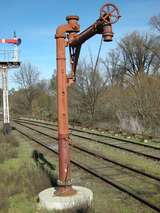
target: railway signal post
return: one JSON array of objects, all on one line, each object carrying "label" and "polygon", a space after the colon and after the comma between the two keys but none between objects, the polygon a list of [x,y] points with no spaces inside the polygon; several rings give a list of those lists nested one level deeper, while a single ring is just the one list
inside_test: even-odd
[{"label": "railway signal post", "polygon": [[[56,48],[57,70],[57,90],[58,112],[58,139],[59,161],[59,170],[58,187],[55,189],[49,189],[44,191],[39,194],[40,202],[46,209],[51,210],[51,209],[55,210],[76,209],[77,211],[84,208],[84,213],[86,207],[90,206],[93,198],[93,194],[90,190],[83,187],[73,186],[71,181],[70,162],[70,140],[69,136],[68,115],[68,108],[67,91],[68,87],[76,81],[76,69],[82,44],[92,37],[97,34],[101,34],[105,42],[109,42],[112,41],[113,34],[112,29],[112,24],[116,23],[120,17],[119,10],[115,5],[111,4],[105,4],[100,11],[100,17],[90,26],[85,30],[79,33],[80,29],[79,20],[78,16],[66,16],[67,23],[59,26],[56,31]],[[66,69],[66,48],[69,48],[70,55],[70,59],[71,71],[69,76],[67,76]],[[52,200],[51,197],[51,190],[52,192]]]},{"label": "railway signal post", "polygon": [[[18,51],[18,46],[20,45],[21,41],[21,39],[17,38],[15,34],[14,37],[11,39],[0,39],[0,43],[4,45],[4,48],[1,50],[0,55],[1,53],[0,68],[2,75],[2,81],[3,99],[3,132],[5,135],[10,133],[11,131],[10,121],[9,108],[8,89],[8,70],[12,68],[18,68],[20,65]],[[11,45],[13,49],[6,49],[6,45]]]}]

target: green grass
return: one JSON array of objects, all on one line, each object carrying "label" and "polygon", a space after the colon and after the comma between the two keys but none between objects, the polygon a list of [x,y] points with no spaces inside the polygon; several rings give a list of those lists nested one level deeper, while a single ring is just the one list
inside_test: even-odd
[{"label": "green grass", "polygon": [[22,144],[21,140],[17,138],[19,137],[9,136],[4,137],[1,133],[0,136],[0,199],[0,213],[35,213],[37,206],[37,196],[39,192],[51,186],[50,179],[48,175],[39,167],[35,163],[31,157],[32,149],[28,143],[23,140]]},{"label": "green grass", "polygon": [[16,142],[12,136],[7,136],[5,137],[2,133],[1,131],[0,133],[0,164],[4,162],[6,160],[12,158],[16,158],[17,156],[17,151],[19,144],[17,141]]},{"label": "green grass", "polygon": [[152,174],[159,176],[160,174],[160,166],[158,161],[154,161],[151,159],[145,158],[142,156],[138,156],[134,154],[123,151],[116,148],[107,146],[102,144],[100,145],[97,143],[93,143],[93,142],[89,140],[84,143],[83,139],[78,138],[78,140],[76,137],[72,136],[72,138],[75,144],[78,143],[78,145],[81,145],[84,149],[87,143],[87,148],[100,153],[109,158],[122,163],[136,168],[142,170],[146,172],[150,172]]}]

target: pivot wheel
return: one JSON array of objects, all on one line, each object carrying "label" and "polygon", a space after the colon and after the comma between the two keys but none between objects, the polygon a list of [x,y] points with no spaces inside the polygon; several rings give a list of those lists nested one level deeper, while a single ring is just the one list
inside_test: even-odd
[{"label": "pivot wheel", "polygon": [[100,15],[103,21],[108,24],[113,24],[117,22],[121,16],[120,16],[118,8],[114,5],[112,4],[106,4],[104,5],[103,5],[100,11]]}]

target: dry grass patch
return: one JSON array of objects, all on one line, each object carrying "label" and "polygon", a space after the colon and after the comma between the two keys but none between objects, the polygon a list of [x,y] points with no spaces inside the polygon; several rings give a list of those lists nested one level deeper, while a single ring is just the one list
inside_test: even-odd
[{"label": "dry grass patch", "polygon": [[31,157],[32,149],[29,144],[23,141],[23,143],[17,141],[13,136],[9,136],[5,137],[1,134],[0,147],[0,198],[1,196],[0,203],[0,212],[11,213],[22,213],[20,212],[27,213],[36,213],[36,205],[37,197],[38,193],[46,188],[51,187],[50,179],[47,174],[44,173],[35,163]]}]

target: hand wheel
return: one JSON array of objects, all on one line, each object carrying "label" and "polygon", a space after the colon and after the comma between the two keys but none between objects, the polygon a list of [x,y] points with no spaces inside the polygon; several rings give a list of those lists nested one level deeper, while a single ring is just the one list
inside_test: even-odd
[{"label": "hand wheel", "polygon": [[120,16],[118,8],[114,5],[112,4],[106,3],[108,4],[103,5],[100,11],[100,15],[103,21],[108,24],[113,24],[117,22],[121,16]]}]

